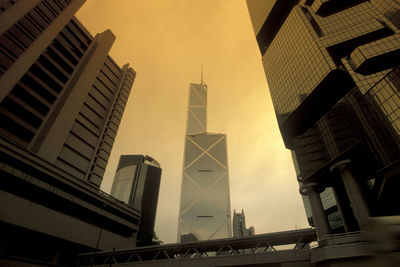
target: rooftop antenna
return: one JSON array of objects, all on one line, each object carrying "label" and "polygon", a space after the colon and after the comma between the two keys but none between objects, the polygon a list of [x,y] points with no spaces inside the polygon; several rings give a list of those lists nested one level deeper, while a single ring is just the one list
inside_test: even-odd
[{"label": "rooftop antenna", "polygon": [[203,64],[201,64],[201,84],[203,85],[204,84],[203,77]]}]

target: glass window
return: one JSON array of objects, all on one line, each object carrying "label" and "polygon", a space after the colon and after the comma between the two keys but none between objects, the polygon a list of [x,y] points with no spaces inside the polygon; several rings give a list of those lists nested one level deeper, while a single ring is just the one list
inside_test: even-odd
[{"label": "glass window", "polygon": [[122,168],[117,171],[110,194],[116,198],[128,204],[130,199],[133,183],[137,166],[138,165],[131,165]]}]

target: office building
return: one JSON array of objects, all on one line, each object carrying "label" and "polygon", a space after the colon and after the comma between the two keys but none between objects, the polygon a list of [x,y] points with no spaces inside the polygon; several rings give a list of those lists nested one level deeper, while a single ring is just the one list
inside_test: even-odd
[{"label": "office building", "polygon": [[300,186],[300,192],[307,197],[307,204],[312,215],[312,222],[320,238],[332,233],[365,230],[370,217],[400,214],[398,189],[400,184],[400,112],[400,29],[400,4],[396,0],[346,1],[328,1],[312,0],[276,1],[246,0],[257,42],[259,47],[270,92],[282,136],[286,147],[292,151]]},{"label": "office building", "polygon": [[203,82],[200,84],[190,84],[189,89],[189,102],[186,133],[185,139],[184,162],[182,178],[179,215],[178,222],[178,242],[205,240],[231,237],[230,198],[227,153],[226,135],[207,133],[206,123],[207,121],[207,87]]},{"label": "office building", "polygon": [[137,232],[140,215],[139,211],[115,199],[99,190],[105,168],[135,76],[135,71],[126,64],[121,69],[108,54],[115,38],[110,30],[92,36],[74,16],[85,0],[64,0],[46,1],[35,0],[31,1],[0,1],[0,110],[1,126],[0,131],[1,175],[0,190],[1,202],[0,209],[2,258],[47,262],[70,264],[74,253],[131,246],[134,242],[131,237]]},{"label": "office building", "polygon": [[154,232],[154,227],[155,223],[161,175],[161,168],[159,163],[149,156],[137,155],[121,155],[110,194],[116,198],[124,202],[140,212],[141,216],[139,226],[139,230],[137,234],[137,245],[151,245]]},{"label": "office building", "polygon": [[236,213],[235,209],[233,215],[233,237],[250,236],[255,235],[255,230],[254,226],[250,226],[249,228],[246,228],[245,216],[244,213],[243,208],[241,212],[242,213]]}]

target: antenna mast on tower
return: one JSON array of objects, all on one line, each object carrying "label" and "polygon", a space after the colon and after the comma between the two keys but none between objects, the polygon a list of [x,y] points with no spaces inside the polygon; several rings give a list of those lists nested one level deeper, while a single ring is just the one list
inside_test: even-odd
[{"label": "antenna mast on tower", "polygon": [[201,64],[201,84],[205,84],[203,80],[203,64]]}]

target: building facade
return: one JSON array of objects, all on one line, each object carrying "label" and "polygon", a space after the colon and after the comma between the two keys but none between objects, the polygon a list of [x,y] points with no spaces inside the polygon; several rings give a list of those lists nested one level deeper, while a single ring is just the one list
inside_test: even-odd
[{"label": "building facade", "polygon": [[206,123],[207,121],[207,86],[203,83],[199,84],[190,84],[188,114],[185,141],[184,161],[181,190],[180,205],[178,223],[178,242],[205,240],[231,237],[230,200],[226,136],[225,134],[215,134],[207,133]]},{"label": "building facade", "polygon": [[99,190],[106,165],[135,76],[135,71],[126,64],[121,69],[108,54],[115,37],[109,29],[93,37],[74,16],[85,0],[30,1],[0,1],[0,114],[1,170],[2,178],[0,183],[1,205],[0,216],[2,236],[2,254],[46,262],[64,263],[73,258],[70,254],[79,252],[106,249],[133,244],[132,235],[137,232],[140,215],[139,211],[119,202]]},{"label": "building facade", "polygon": [[159,163],[149,156],[137,155],[121,155],[114,179],[110,194],[116,198],[124,202],[140,212],[141,216],[137,236],[137,245],[151,245],[154,234],[154,228],[158,201],[158,197],[161,177],[161,168]]},{"label": "building facade", "polygon": [[292,150],[301,192],[306,198],[306,208],[310,224],[316,227],[319,237],[333,233],[365,230],[370,217],[396,215],[400,214],[398,193],[400,170],[399,114],[400,108],[400,29],[400,4],[397,0],[345,1],[322,1],[316,0],[274,1],[246,0],[260,51],[271,96],[282,136],[287,148]]},{"label": "building facade", "polygon": [[242,213],[236,213],[235,209],[233,215],[233,217],[232,222],[233,220],[233,237],[250,236],[255,235],[255,230],[254,226],[250,226],[249,228],[246,228],[245,216],[244,213],[243,208],[241,212]]}]

